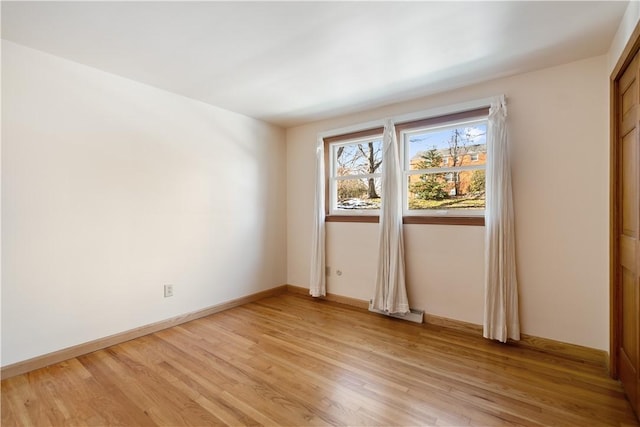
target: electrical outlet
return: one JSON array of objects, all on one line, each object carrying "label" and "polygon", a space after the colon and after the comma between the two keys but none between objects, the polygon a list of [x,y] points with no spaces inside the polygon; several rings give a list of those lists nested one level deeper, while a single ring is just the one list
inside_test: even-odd
[{"label": "electrical outlet", "polygon": [[168,284],[164,285],[164,296],[165,298],[174,296],[173,295],[173,285],[171,284]]}]

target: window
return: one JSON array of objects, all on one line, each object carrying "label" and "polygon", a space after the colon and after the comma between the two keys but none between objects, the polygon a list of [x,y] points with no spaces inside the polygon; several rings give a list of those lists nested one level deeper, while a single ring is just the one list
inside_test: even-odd
[{"label": "window", "polygon": [[372,135],[352,134],[330,139],[325,139],[325,151],[329,156],[329,183],[328,187],[329,203],[329,215],[379,215],[381,200],[381,174],[383,165],[382,152],[382,129],[371,131]]},{"label": "window", "polygon": [[[486,135],[487,127],[486,115],[483,111],[479,117],[467,117],[455,120],[444,120],[439,123],[425,124],[414,126],[403,125],[400,138],[403,143],[405,181],[406,185],[404,201],[405,215],[442,215],[475,216],[484,214],[485,202]],[[445,164],[444,158],[451,160]]]},{"label": "window", "polygon": [[[486,138],[488,107],[475,110],[432,118],[396,124],[397,138],[404,171],[403,205],[404,223],[422,223],[484,225],[486,149]],[[377,222],[381,204],[382,170],[384,166],[382,155],[382,127],[368,130],[325,138],[325,161],[327,221]]]}]

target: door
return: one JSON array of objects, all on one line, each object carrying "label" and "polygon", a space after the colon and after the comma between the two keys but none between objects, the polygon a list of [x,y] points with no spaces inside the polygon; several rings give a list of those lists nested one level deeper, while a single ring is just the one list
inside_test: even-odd
[{"label": "door", "polygon": [[640,192],[640,78],[640,53],[636,55],[617,82],[616,93],[616,110],[617,131],[615,152],[616,156],[616,204],[614,208],[616,244],[614,298],[614,332],[617,337],[617,372],[633,408],[637,416],[640,404],[639,398],[640,384],[640,324]]}]

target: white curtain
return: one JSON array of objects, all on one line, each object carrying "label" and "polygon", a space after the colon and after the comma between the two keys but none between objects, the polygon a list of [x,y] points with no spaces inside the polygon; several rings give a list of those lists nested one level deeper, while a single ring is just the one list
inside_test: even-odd
[{"label": "white curtain", "polygon": [[504,96],[491,103],[488,121],[487,143],[486,194],[485,229],[485,303],[483,336],[487,338],[505,342],[509,339],[520,340],[516,270],[513,203],[506,123],[507,110]]},{"label": "white curtain", "polygon": [[324,142],[322,138],[318,138],[316,149],[315,176],[315,195],[312,242],[311,256],[310,295],[314,297],[326,296],[325,259],[325,189],[324,166]]},{"label": "white curtain", "polygon": [[371,303],[371,308],[391,314],[405,314],[409,312],[409,305],[406,291],[405,276],[402,213],[402,173],[396,140],[395,126],[391,120],[387,118],[384,128],[383,141],[382,202],[380,220],[379,253],[375,293]]}]

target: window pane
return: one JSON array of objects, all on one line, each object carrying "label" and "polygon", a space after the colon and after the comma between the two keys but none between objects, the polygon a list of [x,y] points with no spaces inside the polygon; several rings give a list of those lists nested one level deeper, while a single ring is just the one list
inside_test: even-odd
[{"label": "window pane", "polygon": [[408,180],[408,205],[410,210],[445,210],[485,209],[485,170],[467,170],[458,172],[438,173],[431,173],[419,175],[409,175]]},{"label": "window pane", "polygon": [[334,145],[333,151],[335,170],[336,176],[342,176],[380,173],[382,162],[382,139],[372,139],[367,141],[363,141],[356,143],[341,145]]},{"label": "window pane", "polygon": [[407,149],[408,162],[410,170],[416,170],[433,168],[481,165],[486,164],[486,122],[479,122],[454,127],[433,129],[422,132],[407,135],[408,140]]},{"label": "window pane", "polygon": [[381,178],[358,178],[356,179],[348,179],[336,181],[337,191],[337,208],[351,210],[357,209],[359,210],[380,209],[381,183]]}]

